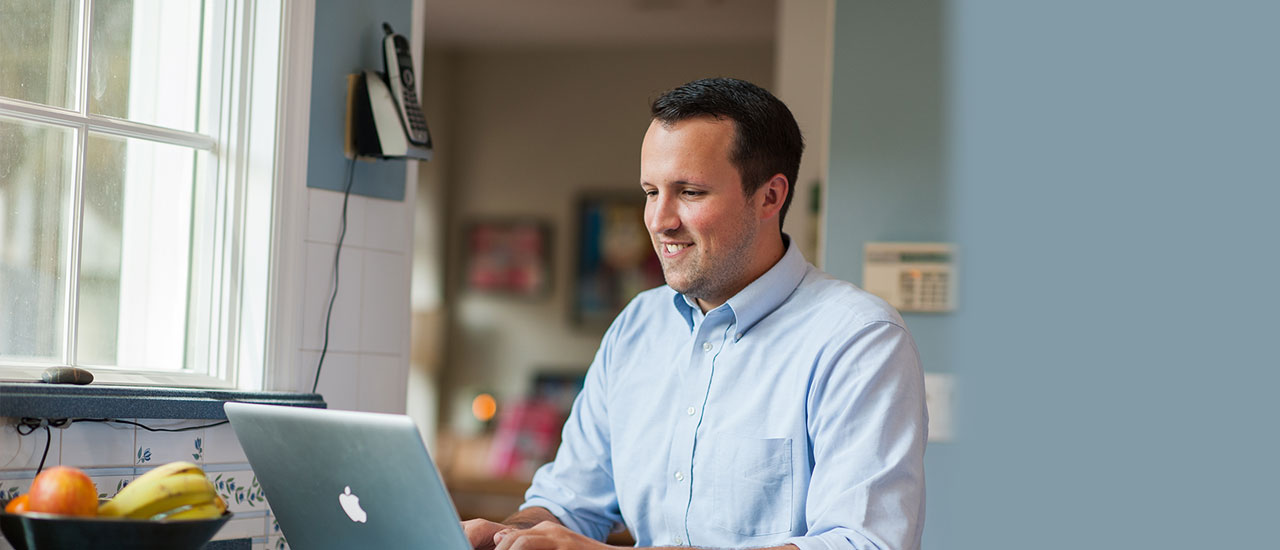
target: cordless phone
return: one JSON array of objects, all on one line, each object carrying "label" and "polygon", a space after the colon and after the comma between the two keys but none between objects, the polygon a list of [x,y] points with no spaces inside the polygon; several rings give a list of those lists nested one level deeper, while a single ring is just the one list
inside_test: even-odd
[{"label": "cordless phone", "polygon": [[401,35],[395,33],[387,22],[382,24],[386,34],[384,41],[384,67],[393,98],[399,109],[400,118],[408,140],[414,144],[431,148],[431,140],[424,115],[416,94],[416,84],[409,41]]}]

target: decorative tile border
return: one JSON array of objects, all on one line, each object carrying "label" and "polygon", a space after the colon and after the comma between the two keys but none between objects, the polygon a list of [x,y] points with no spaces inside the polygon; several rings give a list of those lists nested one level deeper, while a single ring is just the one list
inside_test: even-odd
[{"label": "decorative tile border", "polygon": [[219,493],[228,505],[228,509],[234,512],[247,512],[267,509],[267,502],[264,492],[252,471],[246,470],[219,472],[208,472],[207,474]]}]

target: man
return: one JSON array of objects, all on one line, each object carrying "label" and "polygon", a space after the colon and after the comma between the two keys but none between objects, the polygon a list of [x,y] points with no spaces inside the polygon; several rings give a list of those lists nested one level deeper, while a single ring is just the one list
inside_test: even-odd
[{"label": "man", "polygon": [[613,529],[630,528],[639,546],[685,545],[716,548],[885,549],[918,548],[924,516],[923,457],[927,428],[922,371],[914,344],[899,315],[882,301],[809,265],[781,231],[804,146],[798,127],[787,107],[766,91],[741,80],[707,78],[672,89],[655,102],[641,153],[641,186],[647,198],[644,217],[668,285],[641,293],[625,308],[606,333],[564,429],[563,440],[555,460],[538,471],[521,510],[500,524],[481,520],[463,522],[468,538],[477,549],[607,548],[602,542]]}]

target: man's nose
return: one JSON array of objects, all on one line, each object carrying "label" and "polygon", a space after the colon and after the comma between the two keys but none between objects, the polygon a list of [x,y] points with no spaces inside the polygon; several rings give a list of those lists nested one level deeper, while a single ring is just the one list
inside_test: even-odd
[{"label": "man's nose", "polygon": [[680,227],[679,217],[672,201],[661,195],[651,199],[646,205],[645,211],[646,225],[650,232],[656,234],[672,231]]}]

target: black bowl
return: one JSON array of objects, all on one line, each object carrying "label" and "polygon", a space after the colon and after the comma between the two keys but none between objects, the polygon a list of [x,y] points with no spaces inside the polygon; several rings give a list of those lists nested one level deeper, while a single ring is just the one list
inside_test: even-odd
[{"label": "black bowl", "polygon": [[227,512],[218,518],[194,520],[159,521],[110,518],[82,518],[34,513],[20,514],[0,513],[0,530],[16,550],[74,549],[81,550],[197,550],[205,546],[233,514]]}]

